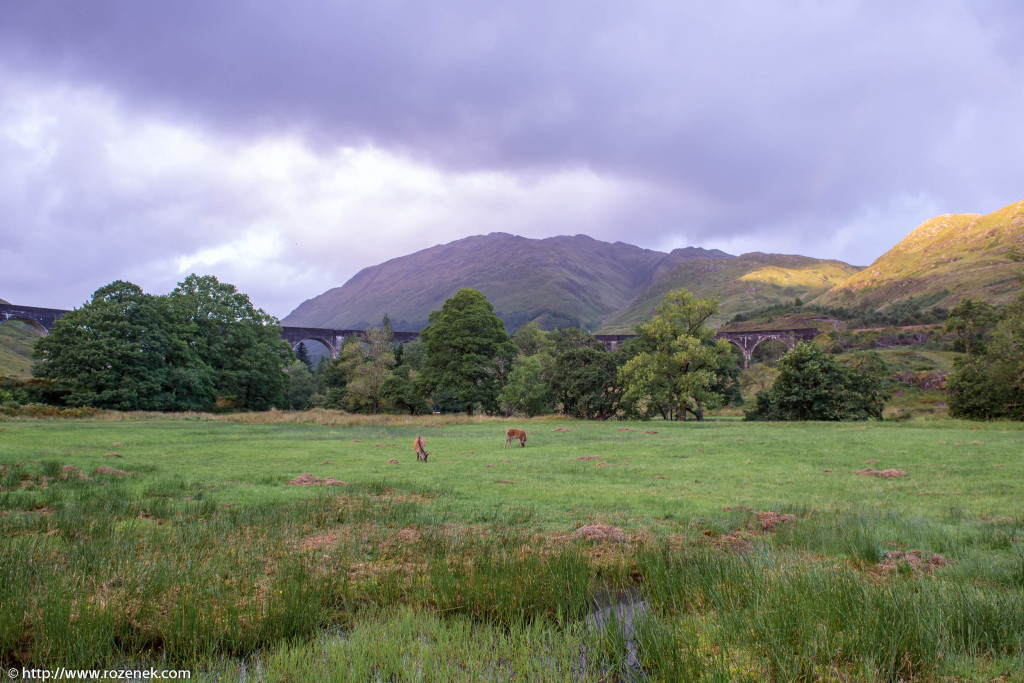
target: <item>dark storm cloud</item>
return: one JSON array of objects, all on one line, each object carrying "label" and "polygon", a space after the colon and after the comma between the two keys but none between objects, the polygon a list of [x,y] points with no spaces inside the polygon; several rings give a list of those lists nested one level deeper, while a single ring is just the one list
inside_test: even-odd
[{"label": "dark storm cloud", "polygon": [[[341,147],[374,147],[450,173],[503,172],[527,179],[580,168],[643,189],[624,218],[597,220],[588,232],[597,237],[666,248],[690,243],[794,251],[867,263],[931,213],[989,211],[1021,198],[1024,174],[1019,160],[1024,138],[1017,120],[1024,101],[1024,65],[1014,42],[1024,11],[1014,2],[656,2],[320,2],[286,4],[255,0],[244,2],[48,2],[6,2],[0,29],[0,65],[41,82],[98,88],[112,97],[127,116],[162,118],[236,144],[280,134],[295,136],[325,157]],[[98,186],[65,203],[85,225],[104,224],[134,201],[141,216],[162,206],[159,196],[130,194],[123,201]],[[87,130],[80,143],[69,138],[60,154],[90,156]],[[220,208],[226,220],[247,210],[245,202],[227,199]],[[180,193],[189,180],[179,176],[150,191]],[[554,213],[535,231],[564,232]],[[214,189],[232,195],[229,182]]]}]

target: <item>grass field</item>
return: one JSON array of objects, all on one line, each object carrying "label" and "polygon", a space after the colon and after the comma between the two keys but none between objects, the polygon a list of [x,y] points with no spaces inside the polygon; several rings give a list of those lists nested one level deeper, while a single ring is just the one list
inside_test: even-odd
[{"label": "grass field", "polygon": [[[1024,667],[1024,443],[1022,424],[930,421],[836,424],[754,424],[724,419],[702,423],[593,423],[540,419],[518,423],[482,418],[359,418],[311,411],[230,417],[115,415],[85,420],[0,420],[0,660],[7,666],[190,668],[195,680],[556,680],[861,681],[1020,680]],[[503,448],[505,428],[516,425],[529,431],[527,448]],[[629,619],[599,626],[600,607],[622,604]],[[303,473],[344,482],[330,487],[287,484]],[[430,461],[417,464],[411,445],[416,434],[425,437]],[[865,469],[903,471],[892,478],[855,474]]]}]

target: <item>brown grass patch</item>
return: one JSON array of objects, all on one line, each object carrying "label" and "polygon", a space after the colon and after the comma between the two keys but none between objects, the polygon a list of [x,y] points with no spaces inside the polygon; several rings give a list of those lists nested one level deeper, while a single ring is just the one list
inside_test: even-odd
[{"label": "brown grass patch", "polygon": [[111,467],[101,466],[96,469],[96,473],[103,474],[108,474],[120,476],[133,476],[130,472],[119,470]]},{"label": "brown grass patch", "polygon": [[915,550],[906,552],[896,550],[886,552],[882,560],[877,567],[877,571],[882,574],[887,574],[906,566],[915,572],[929,573],[939,568],[947,566],[951,561],[939,554],[931,554],[928,558],[924,559],[922,550]]},{"label": "brown grass patch", "polygon": [[111,458],[120,458],[124,457],[121,454],[117,453],[110,453],[105,455],[102,457]]},{"label": "brown grass patch", "polygon": [[319,485],[326,486],[347,485],[347,483],[330,477],[324,478],[317,477],[308,473],[304,473],[287,483],[287,485],[302,486],[317,486]]},{"label": "brown grass patch", "polygon": [[556,428],[552,431],[557,432],[567,432],[572,431],[568,428]]},{"label": "brown grass patch", "polygon": [[576,458],[577,461],[594,461],[599,460],[599,456],[584,456]]},{"label": "brown grass patch", "polygon": [[387,464],[399,464],[399,461],[396,459],[390,459]]},{"label": "brown grass patch", "polygon": [[868,467],[853,473],[862,476],[875,476],[887,479],[896,478],[906,476],[906,472],[901,469],[897,469],[875,470],[869,467]]},{"label": "brown grass patch", "polygon": [[589,541],[604,541],[623,542],[629,539],[621,528],[603,524],[584,525],[571,533],[569,537],[572,539],[581,539]]}]

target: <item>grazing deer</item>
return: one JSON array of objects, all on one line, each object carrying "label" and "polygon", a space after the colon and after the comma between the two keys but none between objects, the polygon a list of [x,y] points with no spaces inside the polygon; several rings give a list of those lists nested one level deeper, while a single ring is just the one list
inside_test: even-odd
[{"label": "grazing deer", "polygon": [[414,449],[415,449],[418,461],[427,462],[427,457],[430,453],[425,450],[425,443],[422,436],[417,436],[414,442]]},{"label": "grazing deer", "polygon": [[527,436],[526,432],[524,430],[513,428],[509,428],[506,433],[507,437],[505,444],[506,447],[510,445],[513,439],[518,439],[522,447],[525,447]]}]

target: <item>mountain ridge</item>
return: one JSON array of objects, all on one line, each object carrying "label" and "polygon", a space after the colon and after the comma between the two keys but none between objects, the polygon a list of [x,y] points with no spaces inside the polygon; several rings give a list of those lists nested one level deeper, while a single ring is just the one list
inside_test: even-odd
[{"label": "mountain ridge", "polygon": [[[751,280],[732,293],[722,315],[800,296],[816,296],[857,270],[849,264],[793,255],[753,254],[739,257],[717,250],[688,247],[661,252],[618,241],[613,243],[578,234],[536,239],[495,232],[484,235],[475,235],[400,256],[363,269],[344,284],[305,301],[281,320],[285,325],[356,328],[378,323],[386,311],[396,330],[416,331],[426,324],[429,311],[436,310],[461,287],[471,287],[484,293],[511,330],[531,320],[546,328],[574,326],[611,333],[632,331],[632,319],[643,317],[648,306],[644,294],[683,287],[688,279],[680,273],[723,270],[735,277],[757,278],[752,272],[763,266],[775,269],[774,276],[759,284]],[[817,279],[796,277],[797,271],[821,265],[825,272]],[[645,306],[643,313],[622,315],[638,305]],[[698,286],[697,294],[707,293]]]},{"label": "mountain ridge", "polygon": [[1020,267],[1008,258],[1010,249],[1024,247],[1024,201],[1019,201],[988,214],[944,214],[924,221],[866,268],[815,299],[814,303],[841,306],[873,306],[881,309],[911,300],[923,308],[939,306],[949,308],[960,299],[969,296],[998,304],[1007,302],[1021,288],[1017,276]]}]

